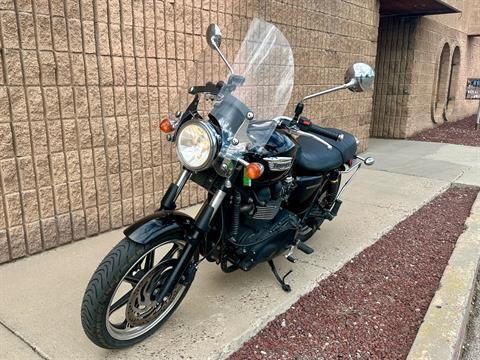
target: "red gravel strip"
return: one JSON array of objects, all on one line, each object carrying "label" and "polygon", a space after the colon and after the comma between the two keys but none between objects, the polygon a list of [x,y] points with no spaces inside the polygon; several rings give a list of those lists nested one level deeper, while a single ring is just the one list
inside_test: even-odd
[{"label": "red gravel strip", "polygon": [[464,225],[479,189],[471,187],[455,187],[444,192],[399,224],[337,272],[319,283],[314,290],[297,301],[291,308],[271,322],[255,336],[245,343],[230,359],[321,359],[325,358],[386,359],[402,359],[406,357],[433,296],[458,238],[464,230]]},{"label": "red gravel strip", "polygon": [[446,122],[432,129],[428,129],[420,132],[410,137],[411,140],[446,143],[473,146],[480,146],[480,130],[475,130],[476,115],[471,116],[455,122]]}]

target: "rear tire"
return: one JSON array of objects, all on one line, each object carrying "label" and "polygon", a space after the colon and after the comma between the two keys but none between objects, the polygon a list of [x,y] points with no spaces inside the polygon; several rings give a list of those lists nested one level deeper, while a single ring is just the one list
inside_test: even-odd
[{"label": "rear tire", "polygon": [[[88,338],[98,346],[110,349],[116,349],[128,347],[145,339],[158,329],[171,315],[181,302],[188,291],[190,284],[178,284],[171,294],[175,293],[175,297],[172,301],[172,306],[168,306],[167,313],[161,313],[151,321],[152,325],[150,329],[146,323],[144,332],[139,332],[137,336],[123,338],[115,333],[116,329],[109,320],[114,311],[120,311],[123,306],[116,310],[112,310],[118,300],[112,305],[113,300],[121,284],[130,285],[134,288],[129,291],[128,301],[124,303],[126,313],[134,292],[140,284],[144,287],[140,291],[146,291],[147,285],[151,290],[151,283],[143,283],[149,272],[156,282],[162,276],[169,276],[162,273],[158,276],[154,271],[160,266],[163,260],[157,265],[153,265],[153,256],[150,271],[145,270],[144,275],[138,275],[138,279],[130,280],[137,269],[140,269],[142,263],[148,261],[148,254],[153,253],[164,244],[172,243],[172,247],[176,246],[175,241],[185,241],[172,234],[166,236],[159,241],[146,244],[139,244],[125,238],[121,241],[110,251],[97,268],[87,286],[82,303],[81,312],[81,320],[83,328]],[[124,329],[118,327],[119,331],[134,331],[135,327],[130,327],[125,314]],[[175,292],[179,286],[183,286],[182,291],[178,296]],[[161,306],[156,303],[161,309],[164,305],[163,301]],[[179,252],[183,248],[179,248],[174,252]],[[156,323],[160,316],[164,316]],[[154,304],[151,310],[155,311]],[[141,307],[137,305],[136,310]]]}]

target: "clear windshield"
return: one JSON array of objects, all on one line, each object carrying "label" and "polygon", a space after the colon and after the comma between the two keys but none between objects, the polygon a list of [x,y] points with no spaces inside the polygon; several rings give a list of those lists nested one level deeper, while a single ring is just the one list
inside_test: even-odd
[{"label": "clear windshield", "polygon": [[[222,90],[221,95],[223,96],[211,112],[217,119],[222,127],[223,137],[222,156],[232,159],[239,156],[248,149],[262,146],[267,143],[277,124],[271,120],[283,114],[289,102],[293,87],[294,79],[294,65],[293,54],[289,43],[280,30],[272,24],[259,19],[253,19],[237,53],[233,67],[235,75],[228,77],[226,81],[227,85]],[[231,142],[234,137],[239,143],[234,145],[237,141]]]},{"label": "clear windshield", "polygon": [[255,115],[255,122],[270,120],[275,117],[283,114],[287,106],[292,92],[294,79],[294,62],[292,50],[287,40],[279,29],[272,24],[258,19],[253,19],[235,59],[233,66],[235,74],[241,74],[245,79],[244,84],[236,89],[234,95],[251,108]]},{"label": "clear windshield", "polygon": [[[205,119],[209,115],[215,117],[222,128],[222,144],[218,157],[220,161],[213,165],[222,175],[227,175],[219,170],[219,166],[226,164],[232,169],[236,160],[249,150],[253,151],[267,143],[276,125],[271,119],[283,115],[291,96],[294,80],[294,63],[292,50],[287,40],[279,29],[272,24],[256,18],[246,24],[244,18],[222,26],[222,41],[221,48],[229,61],[235,59],[232,65],[236,76],[229,76],[228,69],[219,55],[205,43],[194,42],[185,53],[186,60],[168,64],[168,71],[177,71],[172,77],[178,79],[177,87],[163,88],[160,94],[160,101],[168,99],[168,110],[171,117],[179,110],[187,109],[193,97],[187,93],[191,86],[204,85],[208,82],[216,83],[221,80],[226,83],[215,102],[207,101],[205,97],[200,97],[197,111]],[[252,119],[247,118],[248,113],[254,114]],[[229,82],[234,86],[228,86]]]}]

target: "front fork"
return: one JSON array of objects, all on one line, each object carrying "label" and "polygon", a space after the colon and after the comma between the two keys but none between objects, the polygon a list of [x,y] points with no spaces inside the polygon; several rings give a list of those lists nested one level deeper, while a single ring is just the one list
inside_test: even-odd
[{"label": "front fork", "polygon": [[188,169],[183,169],[179,177],[175,183],[171,183],[161,201],[161,205],[159,210],[174,210],[176,206],[175,202],[183,189],[183,188],[190,177],[192,173]]},{"label": "front fork", "polygon": [[[202,207],[196,217],[193,229],[187,235],[187,243],[176,265],[164,285],[162,289],[156,297],[156,301],[161,301],[166,300],[190,264],[196,250],[203,236],[208,232],[210,222],[219,208],[226,195],[226,190],[229,180],[226,180],[224,184],[216,191],[209,204]],[[190,170],[184,169],[175,183],[170,184],[169,188],[162,199],[160,210],[174,210],[176,201],[191,174]],[[192,280],[193,275],[190,276]]]}]

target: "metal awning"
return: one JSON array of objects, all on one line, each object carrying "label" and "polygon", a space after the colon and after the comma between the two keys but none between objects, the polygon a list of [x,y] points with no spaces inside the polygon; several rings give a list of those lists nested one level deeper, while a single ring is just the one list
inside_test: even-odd
[{"label": "metal awning", "polygon": [[461,12],[461,9],[444,1],[438,0],[380,0],[380,16],[417,16],[441,14]]}]

